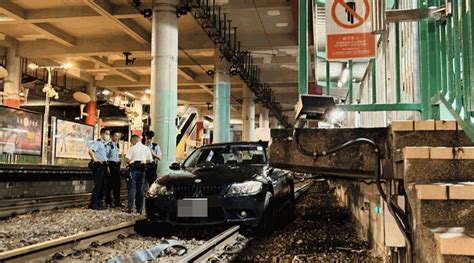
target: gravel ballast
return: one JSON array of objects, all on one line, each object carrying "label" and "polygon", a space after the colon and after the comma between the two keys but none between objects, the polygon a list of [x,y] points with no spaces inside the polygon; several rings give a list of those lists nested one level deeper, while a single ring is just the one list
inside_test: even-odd
[{"label": "gravel ballast", "polygon": [[100,211],[83,208],[70,208],[44,211],[17,216],[0,221],[0,252],[14,249],[63,237],[118,224],[143,218],[143,216],[138,214],[128,214],[117,209],[99,210]]}]

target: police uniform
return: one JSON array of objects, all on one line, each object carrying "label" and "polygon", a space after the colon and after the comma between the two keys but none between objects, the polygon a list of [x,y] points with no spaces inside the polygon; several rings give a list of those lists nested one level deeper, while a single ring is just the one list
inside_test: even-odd
[{"label": "police uniform", "polygon": [[[120,165],[121,165],[120,161],[119,152],[120,148],[119,147],[119,143],[111,141],[107,145],[109,152],[107,157],[109,158],[107,163],[109,168],[109,173],[106,181],[105,198],[106,204],[111,205],[112,203],[116,206],[121,206],[120,193],[121,186],[120,169]],[[112,201],[111,191],[113,194],[113,199]]]},{"label": "police uniform", "polygon": [[103,199],[105,182],[105,178],[107,173],[107,164],[108,148],[105,141],[101,139],[98,139],[90,144],[88,148],[94,152],[95,162],[92,163],[91,169],[93,174],[94,184],[94,189],[93,189],[90,201],[89,208],[94,209],[100,209],[100,203]]},{"label": "police uniform", "polygon": [[129,160],[129,168],[131,177],[128,183],[128,211],[131,212],[136,204],[136,209],[139,214],[143,211],[144,195],[146,164],[153,160],[150,149],[144,145],[140,141],[129,149],[126,155],[127,160]]},{"label": "police uniform", "polygon": [[[158,160],[156,159],[152,159],[154,160],[150,163],[148,165],[146,173],[146,179],[149,187],[152,185],[157,178],[157,164]],[[150,143],[152,144],[146,145],[151,151],[153,153],[161,157],[161,151],[160,146],[154,143]]]}]

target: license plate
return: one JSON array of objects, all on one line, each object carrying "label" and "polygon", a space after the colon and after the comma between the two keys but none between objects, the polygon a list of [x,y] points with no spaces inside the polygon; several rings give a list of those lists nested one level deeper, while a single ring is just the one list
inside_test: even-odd
[{"label": "license plate", "polygon": [[207,217],[208,215],[208,200],[205,198],[195,198],[191,199],[186,199],[178,200],[177,203],[177,216],[180,217]]}]

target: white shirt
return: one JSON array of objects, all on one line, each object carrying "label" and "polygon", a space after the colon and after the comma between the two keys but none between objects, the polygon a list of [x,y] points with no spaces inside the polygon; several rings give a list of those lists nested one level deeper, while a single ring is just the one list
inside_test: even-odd
[{"label": "white shirt", "polygon": [[127,159],[132,163],[138,161],[142,162],[140,163],[145,163],[149,161],[153,161],[153,160],[150,149],[146,146],[144,145],[140,142],[137,143],[130,148],[129,149],[126,155],[126,159]]}]

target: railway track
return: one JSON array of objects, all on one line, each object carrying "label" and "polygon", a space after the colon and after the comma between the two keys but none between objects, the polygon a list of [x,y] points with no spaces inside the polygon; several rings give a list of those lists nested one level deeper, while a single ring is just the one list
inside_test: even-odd
[{"label": "railway track", "polygon": [[[0,218],[3,218],[36,211],[40,211],[77,206],[88,205],[90,197],[90,193],[85,193],[83,194],[62,195],[41,197],[29,198],[8,199],[0,201]],[[126,192],[122,192],[121,196],[124,200],[126,197]]]},{"label": "railway track", "polygon": [[0,253],[0,262],[23,262],[45,258],[47,258],[57,253],[67,250],[79,250],[88,248],[93,244],[103,244],[114,240],[121,236],[126,236],[134,233],[134,227],[137,221],[128,221],[120,224],[99,229],[85,232],[36,244]]},{"label": "railway track", "polygon": [[[0,253],[0,262],[25,262],[33,260],[50,259],[52,255],[59,254],[65,251],[73,252],[84,251],[90,248],[105,245],[121,237],[125,237],[136,234],[134,229],[137,221],[131,221],[95,230],[80,233],[66,237],[56,239],[3,252]],[[204,244],[193,250],[189,251],[187,255],[177,258],[178,262],[207,262],[208,259],[217,258],[222,254],[228,253],[229,248],[242,241],[242,237],[239,232],[241,226],[232,226],[204,243]],[[15,200],[16,204],[24,206],[41,205],[47,206],[54,202],[66,202],[64,201],[57,201],[56,197],[47,197],[37,203],[29,203],[31,200]],[[312,182],[300,185],[295,190],[295,199],[298,199],[310,187]],[[75,196],[74,202],[78,202],[79,197]],[[82,198],[88,198],[89,195],[83,194]],[[0,209],[7,208],[9,206],[2,205]],[[234,250],[233,253],[239,252]]]}]

